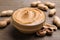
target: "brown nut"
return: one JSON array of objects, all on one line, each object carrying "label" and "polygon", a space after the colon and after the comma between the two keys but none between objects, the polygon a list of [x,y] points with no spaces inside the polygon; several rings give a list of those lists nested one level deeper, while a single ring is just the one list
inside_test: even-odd
[{"label": "brown nut", "polygon": [[46,35],[46,30],[45,29],[43,30],[39,30],[37,33],[36,31],[36,35],[42,37]]},{"label": "brown nut", "polygon": [[38,4],[38,8],[44,11],[47,11],[48,9],[48,7],[43,4],[39,3],[41,4]]},{"label": "brown nut", "polygon": [[10,18],[5,18],[7,19],[0,20],[0,28],[3,28],[7,26],[10,22]]},{"label": "brown nut", "polygon": [[38,4],[42,2],[40,1],[35,1],[37,2],[32,2],[31,5],[31,7],[37,7]]},{"label": "brown nut", "polygon": [[50,18],[51,17],[56,14],[56,9],[50,9],[49,14]]},{"label": "brown nut", "polygon": [[58,16],[54,16],[53,19],[53,24],[55,24],[59,29],[60,27],[60,18]]},{"label": "brown nut", "polygon": [[8,25],[11,21],[11,18],[7,18],[3,19],[7,22]]},{"label": "brown nut", "polygon": [[56,31],[57,29],[58,28],[54,25],[51,26],[54,26],[50,28],[54,30],[52,31]]},{"label": "brown nut", "polygon": [[6,27],[7,24],[6,21],[0,21],[0,28],[2,28]]},{"label": "brown nut", "polygon": [[47,28],[49,28],[55,31],[57,30],[57,27],[54,25],[48,24],[50,23],[44,23],[46,24],[42,27]]},{"label": "brown nut", "polygon": [[58,20],[60,20],[58,16],[54,16],[53,19],[53,24],[56,24]]},{"label": "brown nut", "polygon": [[46,28],[43,27],[39,30],[44,30]]},{"label": "brown nut", "polygon": [[55,3],[49,2],[45,2],[44,4],[50,8],[53,9],[51,8],[55,8]]},{"label": "brown nut", "polygon": [[48,28],[46,29],[47,35],[52,35],[53,31],[51,28]]},{"label": "brown nut", "polygon": [[0,17],[11,16],[13,12],[13,10],[4,10],[6,11],[2,11],[0,14]]}]

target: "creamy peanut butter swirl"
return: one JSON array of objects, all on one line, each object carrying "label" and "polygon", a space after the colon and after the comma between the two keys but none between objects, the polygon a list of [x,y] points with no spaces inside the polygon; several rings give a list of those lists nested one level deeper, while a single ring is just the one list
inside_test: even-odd
[{"label": "creamy peanut butter swirl", "polygon": [[42,11],[35,8],[24,8],[20,9],[19,8],[16,12],[15,10],[14,16],[13,16],[17,21],[18,22],[22,24],[38,24],[44,21],[45,20],[45,16],[43,12]]}]

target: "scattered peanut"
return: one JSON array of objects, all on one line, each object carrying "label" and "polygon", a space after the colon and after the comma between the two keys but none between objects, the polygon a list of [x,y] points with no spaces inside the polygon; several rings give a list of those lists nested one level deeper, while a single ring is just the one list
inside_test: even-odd
[{"label": "scattered peanut", "polygon": [[41,1],[35,1],[37,2],[32,2],[31,5],[32,7],[36,7],[40,2],[41,4]]},{"label": "scattered peanut", "polygon": [[47,23],[44,24],[46,25],[42,26],[47,29],[48,28],[52,29],[54,31],[58,30],[56,29],[58,28],[54,25]]},{"label": "scattered peanut", "polygon": [[54,24],[59,28],[60,28],[60,18],[58,16],[54,16],[53,21]]},{"label": "scattered peanut", "polygon": [[4,20],[9,24],[11,22],[11,18],[5,18]]},{"label": "scattered peanut", "polygon": [[50,9],[49,14],[50,18],[51,17],[56,14],[56,9]]},{"label": "scattered peanut", "polygon": [[10,18],[5,18],[7,19],[0,20],[0,28],[3,28],[7,26],[10,22]]},{"label": "scattered peanut", "polygon": [[47,35],[52,35],[53,31],[51,28],[47,28],[49,29],[46,29]]},{"label": "scattered peanut", "polygon": [[38,8],[42,10],[47,11],[48,9],[48,7],[43,4],[39,3],[41,4],[38,4]]},{"label": "scattered peanut", "polygon": [[49,2],[45,2],[44,4],[50,8],[55,8],[55,3]]},{"label": "scattered peanut", "polygon": [[46,35],[46,31],[44,30],[40,30],[37,32],[36,33],[37,36],[41,36],[41,37]]},{"label": "scattered peanut", "polygon": [[0,28],[2,28],[6,26],[7,25],[6,21],[0,21]]},{"label": "scattered peanut", "polygon": [[14,10],[4,10],[6,11],[2,11],[0,14],[1,17],[10,16],[12,15],[13,11]]}]

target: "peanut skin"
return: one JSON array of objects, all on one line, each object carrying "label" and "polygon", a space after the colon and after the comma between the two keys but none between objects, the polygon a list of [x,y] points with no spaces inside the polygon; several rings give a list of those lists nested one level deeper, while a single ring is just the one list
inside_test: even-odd
[{"label": "peanut skin", "polygon": [[51,28],[48,28],[46,29],[47,35],[52,35],[53,31]]},{"label": "peanut skin", "polygon": [[11,16],[13,12],[13,10],[5,10],[4,12],[3,10],[0,14],[0,18],[1,17]]},{"label": "peanut skin", "polygon": [[58,16],[54,16],[53,20],[53,24],[55,24],[59,29],[60,27],[60,18]]},{"label": "peanut skin", "polygon": [[0,28],[2,28],[6,26],[7,24],[7,22],[5,21],[0,21]]},{"label": "peanut skin", "polygon": [[49,14],[50,18],[51,17],[56,14],[56,9],[50,9]]},{"label": "peanut skin", "polygon": [[37,2],[32,2],[31,5],[31,7],[37,7],[38,4],[42,2],[40,1],[35,1]]},{"label": "peanut skin", "polygon": [[44,4],[50,8],[52,9],[55,8],[55,3],[49,2],[45,2]]},{"label": "peanut skin", "polygon": [[36,35],[42,37],[46,35],[46,31],[44,30],[38,30],[40,31],[36,32]]},{"label": "peanut skin", "polygon": [[54,31],[58,30],[56,29],[58,28],[54,25],[47,23],[44,24],[46,25],[42,26],[47,29],[48,28],[52,29]]},{"label": "peanut skin", "polygon": [[38,8],[44,11],[47,11],[48,9],[48,7],[43,4],[39,3],[41,4],[38,4]]},{"label": "peanut skin", "polygon": [[5,18],[7,19],[0,20],[0,28],[3,28],[7,26],[10,22],[11,21],[10,18]]}]

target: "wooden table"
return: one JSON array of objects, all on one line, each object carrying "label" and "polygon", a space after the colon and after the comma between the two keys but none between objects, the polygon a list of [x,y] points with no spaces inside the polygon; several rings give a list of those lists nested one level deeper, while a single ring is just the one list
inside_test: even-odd
[{"label": "wooden table", "polygon": [[[55,32],[54,32],[52,36],[39,37],[37,37],[34,35],[25,35],[21,33],[12,26],[12,24],[9,25],[5,28],[4,29],[0,29],[0,40],[60,40],[60,30],[58,30]],[[37,1],[35,0],[0,0],[0,12],[4,10],[9,10],[10,9],[15,10],[19,8],[30,6],[29,4],[34,1]],[[42,2],[49,1],[56,3],[56,8],[57,10],[56,15],[60,17],[60,0],[41,0]],[[52,18],[54,17],[48,17],[48,12],[45,12],[46,16],[46,22],[53,24],[52,23]],[[2,18],[4,17],[0,17],[0,19]]]}]

